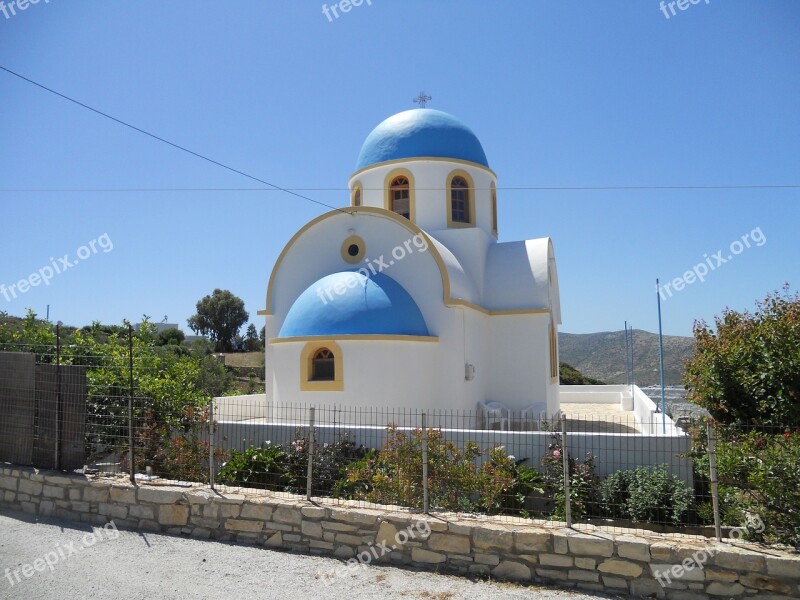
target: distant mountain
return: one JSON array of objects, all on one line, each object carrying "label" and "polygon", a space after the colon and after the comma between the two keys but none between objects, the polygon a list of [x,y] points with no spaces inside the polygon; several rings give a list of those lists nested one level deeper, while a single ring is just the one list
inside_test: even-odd
[{"label": "distant mountain", "polygon": [[[585,334],[559,333],[559,345],[560,361],[569,364],[588,377],[598,379],[610,384],[627,382],[625,350],[625,331],[620,331]],[[635,374],[636,383],[641,386],[656,385],[660,383],[658,335],[641,330],[633,330]],[[664,348],[665,385],[681,385],[685,360],[693,355],[695,344],[693,337],[663,336]]]}]

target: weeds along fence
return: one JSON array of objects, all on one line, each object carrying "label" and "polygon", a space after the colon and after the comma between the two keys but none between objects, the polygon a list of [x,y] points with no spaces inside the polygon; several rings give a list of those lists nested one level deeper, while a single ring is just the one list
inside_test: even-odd
[{"label": "weeds along fence", "polygon": [[396,505],[424,511],[455,511],[517,519],[564,522],[571,527],[630,528],[721,537],[756,514],[765,524],[763,531],[748,534],[764,541],[800,545],[800,434],[796,428],[725,426],[697,420],[684,431],[673,428],[664,435],[662,420],[650,424],[625,413],[571,414],[568,407],[552,418],[510,413],[500,420],[477,411],[285,405],[267,402],[264,396],[213,397],[220,392],[213,365],[174,349],[138,345],[131,332],[101,346],[0,345],[0,462],[109,474],[124,474],[133,481],[159,480],[228,490],[244,488],[255,494],[290,495],[345,503]]}]

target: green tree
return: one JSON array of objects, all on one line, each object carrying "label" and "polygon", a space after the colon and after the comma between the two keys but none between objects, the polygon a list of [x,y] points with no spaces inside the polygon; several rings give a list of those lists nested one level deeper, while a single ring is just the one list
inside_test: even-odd
[{"label": "green tree", "polygon": [[251,323],[248,327],[246,331],[244,342],[245,350],[249,352],[255,352],[260,350],[263,348],[256,329],[255,325]]},{"label": "green tree", "polygon": [[243,324],[247,322],[249,315],[244,306],[244,302],[228,290],[215,289],[212,295],[203,297],[196,305],[197,313],[188,319],[188,326],[197,333],[209,336],[214,343],[216,351],[225,352],[232,351],[235,338]]},{"label": "green tree", "polygon": [[185,341],[185,334],[177,328],[171,328],[160,332],[156,337],[155,341],[155,345],[160,346],[179,346]]},{"label": "green tree", "polygon": [[767,295],[765,300],[758,302],[754,313],[736,311],[728,309],[715,319],[715,331],[704,321],[695,322],[694,333],[697,344],[695,355],[686,363],[685,384],[689,392],[688,399],[708,410],[713,418],[723,423],[734,423],[760,426],[800,424],[800,293],[790,294],[788,283],[782,291]]},{"label": "green tree", "polygon": [[[56,353],[56,340],[55,327],[46,321],[37,319],[37,314],[29,308],[25,318],[20,322],[15,323],[13,328],[10,322],[11,318],[5,313],[0,314],[0,350],[7,351],[31,352],[37,354],[37,362],[55,362],[54,357]],[[70,335],[62,329],[62,336]],[[62,337],[63,344],[66,337]]]},{"label": "green tree", "polygon": [[561,362],[559,368],[559,380],[561,385],[605,385],[603,381],[589,377],[585,375],[567,363]]}]

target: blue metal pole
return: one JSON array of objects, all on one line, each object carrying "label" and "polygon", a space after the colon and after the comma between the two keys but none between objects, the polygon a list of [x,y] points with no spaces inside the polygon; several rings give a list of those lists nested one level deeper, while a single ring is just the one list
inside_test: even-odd
[{"label": "blue metal pole", "polygon": [[660,373],[661,393],[662,430],[663,435],[666,433],[666,425],[665,396],[664,373],[663,335],[662,330],[662,322],[659,279],[656,280],[657,292],[658,312],[659,334]]},{"label": "blue metal pole", "polygon": [[630,353],[628,336],[628,332],[627,321],[624,322],[625,339],[625,343],[626,357],[625,355],[626,363],[626,373],[627,383],[629,386],[631,382],[630,369]]},{"label": "blue metal pole", "polygon": [[630,332],[631,352],[631,358],[630,356],[631,364],[631,378],[632,386],[635,386],[635,365],[634,342],[634,330],[631,324]]}]

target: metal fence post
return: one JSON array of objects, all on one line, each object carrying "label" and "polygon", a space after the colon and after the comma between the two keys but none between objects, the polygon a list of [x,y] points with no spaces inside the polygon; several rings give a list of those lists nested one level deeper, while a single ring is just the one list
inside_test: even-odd
[{"label": "metal fence post", "polygon": [[133,328],[129,323],[129,385],[128,408],[128,424],[129,458],[129,463],[130,479],[131,483],[135,485],[134,440],[133,409]]},{"label": "metal fence post", "polygon": [[215,490],[215,468],[214,463],[215,441],[214,407],[214,400],[212,396],[209,401],[209,480],[211,489]]},{"label": "metal fence post", "polygon": [[712,502],[714,518],[715,534],[719,542],[722,542],[721,527],[721,518],[719,504],[719,484],[716,460],[716,432],[713,420],[707,421],[707,430],[710,484],[712,497]]},{"label": "metal fence post", "polygon": [[568,528],[572,528],[573,524],[572,520],[570,496],[570,483],[568,442],[567,435],[567,420],[562,414],[561,421],[562,447],[561,449],[563,465],[564,481],[565,513],[566,524]]},{"label": "metal fence post", "polygon": [[424,411],[421,416],[422,420],[422,436],[421,440],[422,446],[422,470],[423,502],[423,511],[425,514],[429,513],[429,485],[428,480],[429,476],[428,453],[428,441],[427,420],[427,416]]},{"label": "metal fence post", "polygon": [[310,502],[312,495],[313,462],[315,440],[314,430],[315,416],[315,408],[311,407],[309,410],[309,444],[308,453],[307,478],[306,499]]},{"label": "metal fence post", "polygon": [[55,420],[55,441],[54,470],[60,470],[61,454],[62,422],[63,419],[62,412],[61,367],[60,327],[60,321],[56,325],[56,384],[57,386]]}]

